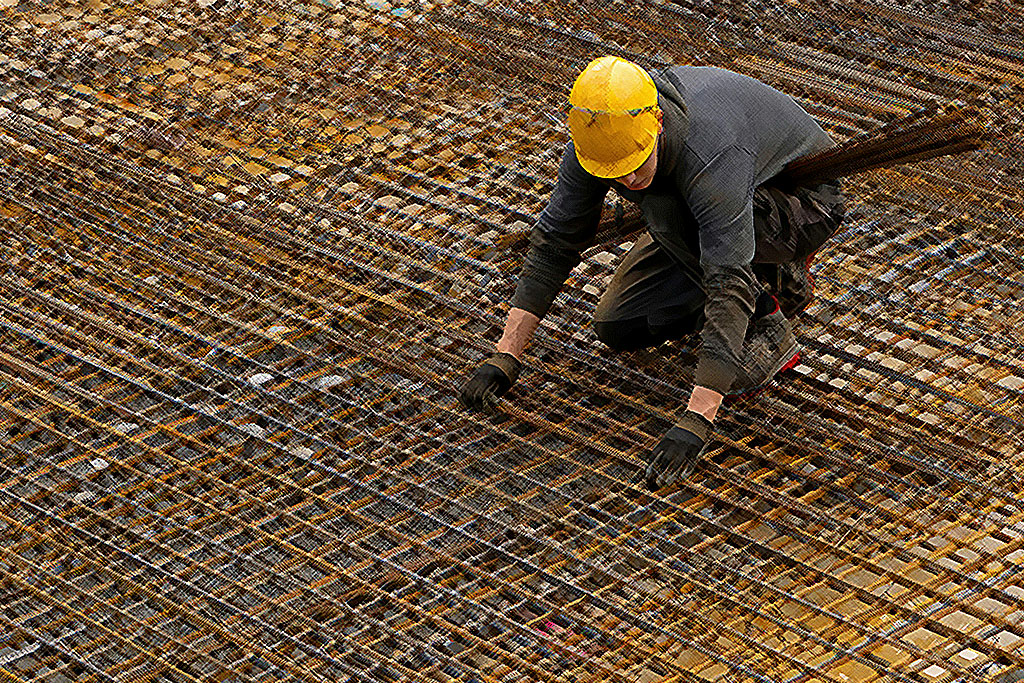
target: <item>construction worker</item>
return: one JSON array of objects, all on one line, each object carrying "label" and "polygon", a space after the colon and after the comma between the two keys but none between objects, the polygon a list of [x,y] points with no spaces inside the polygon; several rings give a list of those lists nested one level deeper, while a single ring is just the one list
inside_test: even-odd
[{"label": "construction worker", "polygon": [[588,64],[571,90],[568,118],[571,139],[563,156],[555,188],[532,231],[530,248],[496,352],[477,369],[462,390],[461,401],[472,409],[489,409],[518,379],[524,349],[584,249],[593,242],[608,188],[640,207],[649,229],[627,253],[595,310],[594,327],[598,339],[614,350],[634,350],[700,331],[702,342],[688,405],[648,456],[647,485],[653,491],[689,475],[705,447],[724,395],[752,391],[797,362],[798,348],[789,320],[809,304],[813,293],[808,268],[811,256],[837,230],[844,211],[837,182],[788,191],[770,182],[789,161],[835,144],[824,131],[791,97],[750,77],[719,68],[677,66],[650,73],[625,59],[606,55]]}]

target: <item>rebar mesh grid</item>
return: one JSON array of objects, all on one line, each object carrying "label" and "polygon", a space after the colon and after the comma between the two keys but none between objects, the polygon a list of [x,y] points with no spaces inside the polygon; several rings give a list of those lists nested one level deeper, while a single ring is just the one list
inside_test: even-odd
[{"label": "rebar mesh grid", "polygon": [[[231,0],[57,3],[46,7],[0,0],[0,260],[0,679],[42,681],[928,681],[988,680],[1024,669],[1023,347],[1024,187],[1018,142],[1024,127],[1024,13],[997,3],[763,2],[384,2],[249,3]],[[568,86],[590,57],[616,53],[645,64],[715,64],[753,75],[793,95],[839,140],[935,102],[962,101],[986,109],[999,133],[990,149],[849,179],[850,216],[815,264],[818,298],[796,326],[805,354],[797,375],[719,418],[713,452],[690,481],[651,495],[638,481],[643,459],[687,396],[693,342],[615,355],[597,344],[588,324],[598,297],[630,243],[597,245],[571,277],[528,352],[527,372],[495,416],[468,415],[455,400],[459,384],[497,340],[520,264],[493,241],[528,224],[548,198],[566,134],[560,118]],[[609,222],[631,209],[609,203]]]}]

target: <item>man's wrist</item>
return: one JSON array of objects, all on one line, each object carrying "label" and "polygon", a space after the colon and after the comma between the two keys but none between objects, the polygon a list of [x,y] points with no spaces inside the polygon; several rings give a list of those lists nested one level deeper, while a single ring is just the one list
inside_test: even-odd
[{"label": "man's wrist", "polygon": [[504,353],[514,356],[517,360],[521,360],[523,353],[539,323],[540,319],[537,315],[523,309],[512,308],[509,312],[501,339],[496,343],[495,352]]},{"label": "man's wrist", "polygon": [[500,354],[507,354],[521,361],[525,349],[515,347],[516,345],[509,343],[504,343],[504,339],[496,343],[494,352]]},{"label": "man's wrist", "polygon": [[723,401],[723,394],[709,388],[698,385],[694,387],[688,403],[687,410],[698,413],[710,422],[714,422],[718,409]]}]

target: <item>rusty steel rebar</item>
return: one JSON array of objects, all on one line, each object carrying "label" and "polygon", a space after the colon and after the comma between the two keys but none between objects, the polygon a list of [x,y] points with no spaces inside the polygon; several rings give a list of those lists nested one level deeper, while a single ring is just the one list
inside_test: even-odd
[{"label": "rusty steel rebar", "polygon": [[[145,3],[60,3],[45,10],[0,2],[0,465],[0,679],[50,681],[821,681],[983,681],[1024,669],[1024,508],[1021,494],[1024,358],[1020,162],[1011,141],[1024,127],[1021,20],[991,8],[926,2],[930,16],[877,3],[840,0],[826,14],[791,4],[723,2],[436,3],[198,4],[195,16],[157,0]],[[817,301],[794,324],[805,353],[794,374],[751,401],[722,411],[711,450],[691,479],[652,495],[639,480],[645,457],[687,397],[696,339],[617,356],[599,346],[588,326],[598,298],[643,222],[636,208],[610,199],[595,242],[560,294],[525,359],[526,373],[493,415],[468,414],[455,399],[461,382],[497,341],[518,271],[514,251],[553,186],[567,131],[556,113],[580,67],[603,52],[621,54],[645,65],[714,64],[753,75],[794,96],[837,139],[871,143],[840,163],[844,170],[968,150],[983,137],[972,108],[940,112],[938,102],[968,102],[988,124],[986,148],[847,179],[848,219],[816,260]]]}]

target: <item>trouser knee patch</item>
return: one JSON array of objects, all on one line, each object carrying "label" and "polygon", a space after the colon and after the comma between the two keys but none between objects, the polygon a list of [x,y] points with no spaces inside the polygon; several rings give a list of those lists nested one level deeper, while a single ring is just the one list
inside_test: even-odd
[{"label": "trouser knee patch", "polygon": [[628,351],[647,347],[656,343],[647,324],[646,318],[625,319],[627,320],[605,321],[594,321],[593,325],[597,338],[608,347],[616,351]]}]

